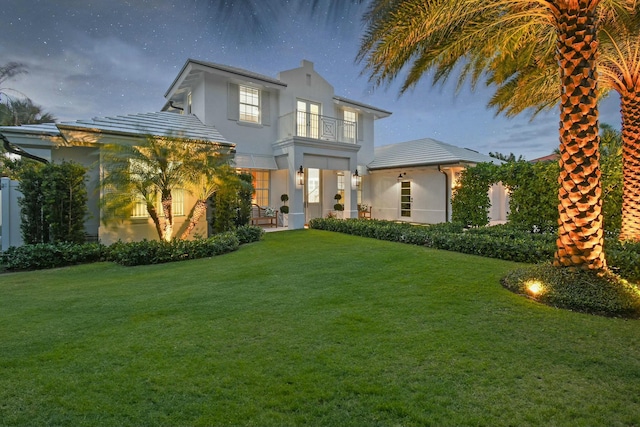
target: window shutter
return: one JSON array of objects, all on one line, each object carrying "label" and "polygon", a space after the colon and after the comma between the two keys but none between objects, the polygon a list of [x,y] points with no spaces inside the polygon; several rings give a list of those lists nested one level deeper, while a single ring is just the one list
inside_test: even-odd
[{"label": "window shutter", "polygon": [[261,97],[260,104],[261,110],[261,115],[262,125],[269,126],[270,124],[270,93],[266,91],[261,91],[260,95]]},{"label": "window shutter", "polygon": [[359,141],[363,141],[364,137],[363,124],[363,116],[360,112],[357,116],[357,140]]},{"label": "window shutter", "polygon": [[239,119],[239,87],[237,84],[229,83],[228,82],[227,110],[228,119],[238,121]]}]

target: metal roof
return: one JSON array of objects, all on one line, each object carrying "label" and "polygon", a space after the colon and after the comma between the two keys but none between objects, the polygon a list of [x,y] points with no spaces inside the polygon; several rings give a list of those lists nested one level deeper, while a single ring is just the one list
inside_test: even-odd
[{"label": "metal roof", "polygon": [[367,167],[372,170],[414,166],[427,166],[464,163],[472,163],[491,162],[497,164],[503,163],[502,161],[469,149],[459,147],[429,138],[422,139],[387,145],[374,148],[374,159]]},{"label": "metal roof", "polygon": [[1,132],[61,136],[63,131],[82,131],[131,136],[142,136],[149,135],[174,137],[191,140],[214,142],[226,144],[232,144],[223,137],[215,127],[204,125],[195,115],[166,112],[156,112],[152,113],[143,113],[75,121],[71,122],[51,123],[36,125],[25,125],[14,127],[0,127]]}]

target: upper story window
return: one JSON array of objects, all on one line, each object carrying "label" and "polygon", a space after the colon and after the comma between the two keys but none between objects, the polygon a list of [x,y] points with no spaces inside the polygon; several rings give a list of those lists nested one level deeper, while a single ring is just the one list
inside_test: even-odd
[{"label": "upper story window", "polygon": [[343,110],[343,135],[346,141],[355,142],[357,127],[357,113],[353,111],[349,110]]},{"label": "upper story window", "polygon": [[239,85],[239,120],[242,121],[254,123],[260,123],[260,91],[255,88]]}]

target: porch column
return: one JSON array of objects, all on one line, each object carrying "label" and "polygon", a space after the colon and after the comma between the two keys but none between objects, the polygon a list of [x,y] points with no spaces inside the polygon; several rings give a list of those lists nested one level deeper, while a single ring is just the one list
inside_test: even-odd
[{"label": "porch column", "polygon": [[292,189],[292,197],[290,197],[289,203],[290,208],[288,229],[300,229],[304,228],[305,222],[304,195],[304,185],[300,186],[296,184],[296,175],[301,165],[304,170],[304,159],[303,154],[298,151],[300,150],[291,150],[294,152],[289,152],[288,161],[289,159],[289,188]]}]

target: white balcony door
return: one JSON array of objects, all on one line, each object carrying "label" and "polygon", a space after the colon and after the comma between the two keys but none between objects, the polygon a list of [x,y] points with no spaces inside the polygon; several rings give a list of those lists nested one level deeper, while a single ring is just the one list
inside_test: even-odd
[{"label": "white balcony door", "polygon": [[297,100],[297,135],[299,136],[317,139],[319,138],[320,114],[320,104],[304,100]]},{"label": "white balcony door", "polygon": [[322,217],[321,188],[320,169],[308,168],[305,174],[306,177],[305,182],[305,201],[306,203],[305,216],[307,224],[310,219]]}]

